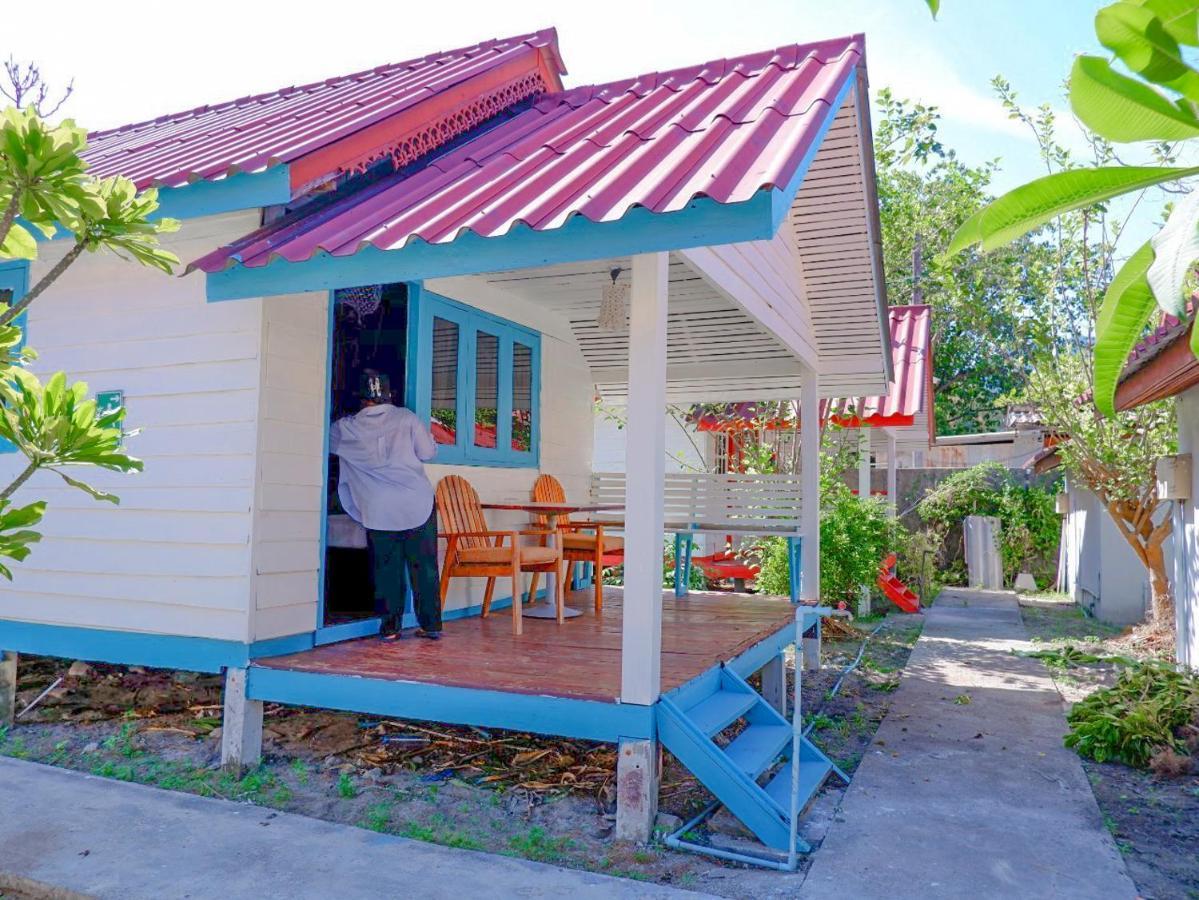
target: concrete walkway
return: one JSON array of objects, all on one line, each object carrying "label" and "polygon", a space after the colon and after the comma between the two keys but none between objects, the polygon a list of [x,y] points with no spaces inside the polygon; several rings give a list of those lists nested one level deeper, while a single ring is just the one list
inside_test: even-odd
[{"label": "concrete walkway", "polygon": [[1137,894],[1102,819],[1078,758],[1061,744],[1066,728],[1062,703],[1042,663],[1009,653],[1029,646],[1015,597],[1011,593],[946,590],[932,608],[889,712],[858,770],[801,891],[801,898],[908,897],[1134,898]]},{"label": "concrete walkway", "polygon": [[0,872],[98,897],[125,900],[176,898],[238,900],[410,897],[433,898],[499,897],[552,898],[648,898],[697,896],[672,889],[520,860],[438,846],[256,807],[97,778],[76,772],[0,757]]}]

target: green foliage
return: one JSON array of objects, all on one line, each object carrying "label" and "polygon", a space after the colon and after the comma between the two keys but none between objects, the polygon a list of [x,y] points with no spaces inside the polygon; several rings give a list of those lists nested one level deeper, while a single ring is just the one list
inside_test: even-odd
[{"label": "green foliage", "polygon": [[1137,768],[1146,768],[1152,756],[1166,749],[1186,753],[1185,744],[1177,734],[1178,730],[1194,722],[1199,714],[1199,678],[1160,662],[1146,662],[1124,669],[1113,687],[1097,691],[1075,705],[1067,717],[1070,730],[1065,739],[1065,745],[1098,762],[1115,761]]},{"label": "green foliage", "polygon": [[343,772],[339,776],[336,787],[338,795],[343,799],[352,799],[358,795],[358,789],[353,780],[348,773]]},{"label": "green foliage", "polygon": [[[123,409],[98,416],[95,401],[88,398],[85,383],[69,384],[61,372],[50,377],[44,384],[26,368],[35,352],[21,348],[20,315],[85,252],[110,251],[125,259],[169,273],[179,259],[158,245],[158,237],[179,227],[173,219],[153,219],[158,207],[156,190],[139,192],[130,180],[118,177],[99,179],[89,176],[82,154],[86,147],[86,132],[69,120],[50,126],[33,109],[0,111],[0,258],[36,259],[39,247],[30,228],[47,237],[65,237],[66,250],[28,292],[11,305],[0,305],[0,436],[23,453],[28,463],[18,477],[0,492],[0,558],[22,561],[41,537],[35,529],[46,508],[42,501],[15,507],[9,499],[39,468],[54,471],[69,484],[103,501],[118,502],[116,497],[65,473],[66,466],[94,466],[123,473],[142,470],[141,462],[121,452]],[[0,575],[12,579],[11,570],[0,563]]]},{"label": "green foliage", "polygon": [[[1131,74],[1120,73],[1108,59],[1086,55],[1076,58],[1069,84],[1071,107],[1078,119],[1093,132],[1097,143],[1168,142],[1170,155],[1184,152],[1199,134],[1199,72],[1188,63],[1182,47],[1199,47],[1196,4],[1179,0],[1121,0],[1098,11],[1095,20],[1096,37]],[[1184,201],[1177,206],[1165,228],[1123,265],[1106,297],[1097,324],[1098,343],[1094,360],[1094,401],[1107,416],[1115,415],[1115,391],[1127,354],[1147,324],[1151,313],[1150,296],[1164,312],[1179,313],[1187,275],[1199,251],[1199,202]],[[1000,245],[1071,211],[1093,209],[1113,197],[1143,193],[1146,188],[1166,182],[1188,182],[1199,172],[1193,167],[1145,167],[1124,165],[1112,153],[1111,165],[1057,172],[1011,191],[964,223],[949,246],[952,253],[978,242],[985,248]],[[1199,355],[1199,336],[1192,347]]]},{"label": "green foliage", "polygon": [[[876,498],[858,498],[841,477],[850,466],[851,455],[833,453],[827,448],[822,453],[820,492],[821,599],[834,603],[855,600],[861,585],[875,585],[880,564],[887,553],[898,550],[906,539],[906,531],[898,521],[890,515],[885,502]],[[774,537],[762,543],[758,587],[765,593],[785,594],[789,592],[789,566],[786,540]]]},{"label": "green foliage", "polygon": [[[893,304],[927,302],[933,306],[934,374],[937,380],[936,424],[939,435],[1000,428],[1004,399],[1021,391],[1030,371],[1030,359],[1054,342],[1054,324],[1070,314],[1077,291],[1077,267],[1063,267],[1052,246],[1028,236],[992,254],[969,253],[950,258],[943,254],[953,233],[991,199],[990,184],[998,169],[995,163],[969,167],[939,140],[940,114],[935,107],[899,100],[886,90],[879,91],[875,144],[882,238],[888,297]],[[1059,273],[1065,275],[1066,288],[1055,293]],[[919,253],[922,261],[918,280],[913,259]]]},{"label": "green foliage", "polygon": [[1014,475],[1000,463],[988,462],[955,473],[927,494],[917,506],[918,514],[938,538],[935,542],[941,546],[952,527],[960,525],[968,515],[997,516],[1001,523],[1000,549],[1006,578],[1009,582],[1021,571],[1030,571],[1042,581],[1048,580],[1055,568],[1060,529],[1060,523],[1055,511],[1055,493],[1044,488],[1020,484]]},{"label": "green foliage", "polygon": [[69,484],[86,492],[96,499],[116,503],[119,499],[62,472],[63,467],[87,465],[120,472],[141,471],[141,461],[120,452],[124,409],[118,409],[98,416],[95,400],[87,397],[87,384],[79,382],[68,386],[64,373],[56,373],[44,386],[31,372],[14,367],[9,373],[12,380],[0,394],[0,437],[16,445],[29,461],[28,472],[43,468],[55,472]]}]

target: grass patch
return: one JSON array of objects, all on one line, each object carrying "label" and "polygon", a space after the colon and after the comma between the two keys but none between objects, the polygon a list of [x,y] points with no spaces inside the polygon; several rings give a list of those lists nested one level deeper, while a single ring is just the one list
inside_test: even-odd
[{"label": "grass patch", "polygon": [[509,838],[509,848],[513,854],[536,861],[545,862],[553,862],[563,859],[575,845],[574,841],[567,837],[550,837],[542,827],[534,826],[524,833],[513,835]]}]

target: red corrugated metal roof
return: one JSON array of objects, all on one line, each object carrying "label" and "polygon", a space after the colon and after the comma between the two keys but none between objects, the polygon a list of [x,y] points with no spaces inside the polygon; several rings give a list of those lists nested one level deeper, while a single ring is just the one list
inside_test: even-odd
[{"label": "red corrugated metal roof", "polygon": [[277,164],[290,162],[368,128],[491,71],[548,55],[546,89],[560,89],[559,75],[565,72],[558,55],[556,30],[550,29],[527,35],[495,40],[310,84],[247,97],[90,134],[86,157],[92,173],[103,176],[120,174],[130,178],[140,187],[157,186],[178,187],[198,180],[222,178],[239,172],[260,171]]},{"label": "red corrugated metal roof", "polygon": [[274,257],[300,262],[320,252],[346,257],[369,245],[388,251],[415,240],[444,244],[468,229],[486,237],[504,234],[521,223],[535,230],[555,229],[577,214],[594,221],[615,221],[637,206],[660,213],[679,210],[701,195],[725,204],[749,200],[758,190],[788,186],[834,110],[833,102],[864,59],[864,39],[861,35],[805,45],[798,45],[604,85],[578,88],[544,96],[530,108],[438,158],[414,174],[398,174],[304,214],[288,217],[192,264],[211,273],[235,263],[261,267]]},{"label": "red corrugated metal roof", "polygon": [[921,305],[890,306],[889,313],[891,344],[894,367],[894,378],[886,395],[834,399],[829,401],[830,416],[833,421],[848,427],[856,427],[864,421],[867,425],[878,426],[913,425],[915,416],[925,407],[931,376],[931,306]]}]

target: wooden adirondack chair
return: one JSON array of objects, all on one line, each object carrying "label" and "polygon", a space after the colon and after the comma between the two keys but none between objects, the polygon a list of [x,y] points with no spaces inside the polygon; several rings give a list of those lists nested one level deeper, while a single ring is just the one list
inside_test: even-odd
[{"label": "wooden adirondack chair", "polygon": [[[602,572],[604,568],[619,565],[623,562],[623,539],[605,534],[605,523],[581,521],[559,520],[560,543],[564,560],[569,563],[584,562],[593,564],[594,607],[597,614],[602,611]],[[560,482],[552,475],[542,474],[536,480],[533,487],[532,497],[534,501],[562,503],[566,501],[565,492]],[[572,565],[566,567],[560,596],[567,591]],[[536,528],[544,529],[548,524],[544,516],[534,516],[534,524]],[[540,574],[534,573],[530,593],[535,597]]]},{"label": "wooden adirondack chair", "polygon": [[[457,475],[449,475],[440,480],[434,493],[440,524],[440,536],[448,541],[440,582],[440,599],[443,609],[451,579],[455,577],[486,577],[487,582],[482,609],[484,618],[489,615],[497,577],[506,577],[512,580],[512,597],[513,633],[522,634],[522,601],[521,580],[522,572],[533,572],[536,579],[543,572],[559,577],[562,566],[561,552],[556,548],[545,546],[521,546],[518,542],[519,536],[532,535],[543,538],[547,536],[546,531],[496,531],[488,528],[477,492],[467,480]],[[563,596],[558,594],[558,622],[563,622]]]}]

